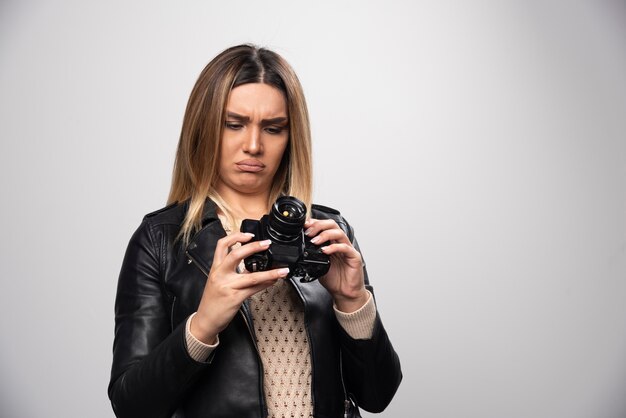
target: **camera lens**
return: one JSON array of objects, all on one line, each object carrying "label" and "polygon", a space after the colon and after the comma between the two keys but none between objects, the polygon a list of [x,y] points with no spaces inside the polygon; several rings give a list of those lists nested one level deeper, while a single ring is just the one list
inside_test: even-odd
[{"label": "camera lens", "polygon": [[273,205],[269,215],[269,221],[268,232],[273,239],[280,242],[289,242],[297,239],[300,235],[303,228],[306,216],[306,208],[303,202],[296,198],[291,196],[281,196]]}]

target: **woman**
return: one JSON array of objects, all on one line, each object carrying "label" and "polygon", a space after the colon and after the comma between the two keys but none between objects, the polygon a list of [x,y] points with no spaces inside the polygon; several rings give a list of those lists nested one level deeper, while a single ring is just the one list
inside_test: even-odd
[{"label": "woman", "polygon": [[[288,64],[275,52],[246,45],[226,49],[205,67],[192,91],[186,111],[175,163],[169,206],[147,215],[130,241],[121,270],[116,301],[116,323],[112,373],[108,392],[117,417],[341,417],[359,414],[352,401],[372,412],[382,411],[391,400],[401,380],[400,365],[376,311],[366,272],[352,229],[336,210],[311,204],[312,176],[310,133],[306,106],[299,80]],[[304,224],[305,233],[330,259],[330,270],[313,282],[302,282],[287,268],[276,268],[250,273],[241,267],[244,258],[267,250],[272,243],[238,231],[242,219],[260,219],[280,195],[291,195],[306,203],[312,217]]]}]

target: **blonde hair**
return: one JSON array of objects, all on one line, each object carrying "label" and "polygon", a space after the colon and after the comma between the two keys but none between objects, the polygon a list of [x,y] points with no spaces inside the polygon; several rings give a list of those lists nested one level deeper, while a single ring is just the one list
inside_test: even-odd
[{"label": "blonde hair", "polygon": [[211,198],[225,214],[233,228],[238,224],[229,205],[216,193],[215,186],[219,176],[220,143],[225,122],[225,110],[231,89],[249,83],[264,83],[277,88],[284,94],[287,104],[289,124],[289,140],[280,165],[274,177],[269,196],[268,206],[281,195],[295,196],[304,202],[310,212],[312,193],[312,159],[310,125],[306,103],[301,85],[294,71],[282,57],[273,51],[251,45],[240,45],[227,49],[214,58],[202,71],[192,90],[186,109],[175,160],[171,187],[167,204],[189,200],[189,206],[179,236],[186,244],[194,232],[201,228],[201,221],[206,198]]}]

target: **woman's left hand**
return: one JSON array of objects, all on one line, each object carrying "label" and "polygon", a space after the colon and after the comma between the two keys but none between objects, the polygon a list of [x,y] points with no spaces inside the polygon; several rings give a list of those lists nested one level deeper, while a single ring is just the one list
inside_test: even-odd
[{"label": "woman's left hand", "polygon": [[305,222],[306,234],[316,246],[329,242],[326,246],[322,247],[322,251],[331,257],[330,269],[325,276],[319,278],[320,283],[326,288],[333,297],[336,306],[341,312],[351,313],[362,307],[368,300],[369,296],[364,285],[364,274],[362,256],[354,247],[345,233],[334,220],[326,219],[322,220],[310,219]]}]

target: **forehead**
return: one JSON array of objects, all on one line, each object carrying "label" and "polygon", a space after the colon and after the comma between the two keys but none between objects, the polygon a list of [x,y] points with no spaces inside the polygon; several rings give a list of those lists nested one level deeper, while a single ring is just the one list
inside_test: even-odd
[{"label": "forehead", "polygon": [[251,83],[238,86],[231,90],[225,110],[252,117],[256,116],[269,117],[287,116],[287,104],[283,93],[276,88],[270,85],[262,83]]}]

